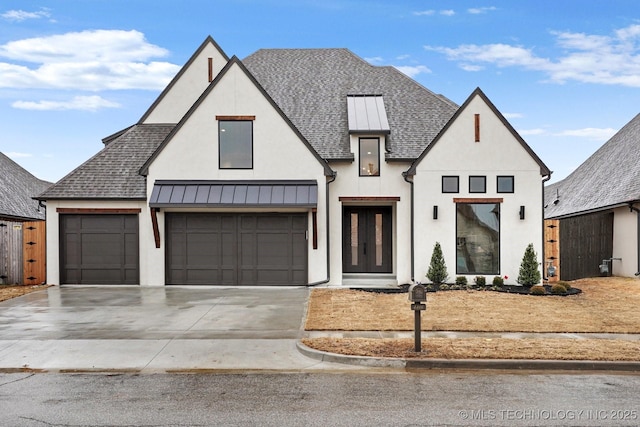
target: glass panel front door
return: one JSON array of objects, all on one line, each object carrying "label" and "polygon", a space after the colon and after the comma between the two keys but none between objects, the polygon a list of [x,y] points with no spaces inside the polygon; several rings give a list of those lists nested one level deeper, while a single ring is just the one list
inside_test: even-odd
[{"label": "glass panel front door", "polygon": [[343,271],[347,273],[392,273],[392,207],[348,207],[343,208]]}]

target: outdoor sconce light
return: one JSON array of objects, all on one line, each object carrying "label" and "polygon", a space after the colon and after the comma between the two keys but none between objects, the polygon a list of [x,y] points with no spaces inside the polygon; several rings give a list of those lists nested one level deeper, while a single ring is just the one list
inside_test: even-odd
[{"label": "outdoor sconce light", "polygon": [[436,220],[438,219],[438,207],[439,206],[435,205],[433,207],[433,219]]},{"label": "outdoor sconce light", "polygon": [[520,220],[524,220],[525,218],[525,206],[520,206],[519,215]]}]

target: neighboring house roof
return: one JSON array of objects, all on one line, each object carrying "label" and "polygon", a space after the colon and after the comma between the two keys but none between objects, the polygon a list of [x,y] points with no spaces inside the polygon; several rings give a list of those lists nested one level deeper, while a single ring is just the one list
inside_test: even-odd
[{"label": "neighboring house roof", "polygon": [[4,154],[0,152],[0,218],[26,220],[41,220],[45,219],[45,213],[44,209],[39,209],[39,202],[32,199],[53,184],[37,178],[16,163]]},{"label": "neighboring house roof", "polygon": [[540,168],[540,174],[543,176],[550,176],[552,172],[549,169],[544,163],[510,124],[502,114],[488,98],[480,88],[476,88],[463,104],[450,119],[434,139],[424,150],[420,155],[413,163],[410,168],[406,173],[408,175],[414,175],[418,164],[437,143],[459,116],[476,96],[479,96],[504,125],[530,156],[536,161]]},{"label": "neighboring house roof", "polygon": [[562,181],[546,186],[545,191],[545,218],[558,218],[607,209],[614,207],[640,202],[640,114],[638,114],[573,172]]},{"label": "neighboring house roof", "polygon": [[160,145],[175,126],[174,124],[138,124],[129,128],[106,146],[97,154],[63,178],[38,197],[40,199],[146,199],[146,179],[138,173],[141,167]]},{"label": "neighboring house roof", "polygon": [[320,155],[327,160],[349,160],[354,158],[350,148],[347,107],[347,95],[379,95],[383,97],[390,128],[390,140],[387,146],[388,152],[386,156],[387,160],[414,160],[433,139],[457,109],[457,105],[443,96],[435,94],[391,66],[373,66],[346,49],[261,49],[241,61]]}]

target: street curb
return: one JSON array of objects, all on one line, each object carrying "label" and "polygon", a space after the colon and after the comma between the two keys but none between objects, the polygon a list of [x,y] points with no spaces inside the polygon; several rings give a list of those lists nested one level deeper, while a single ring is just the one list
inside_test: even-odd
[{"label": "street curb", "polygon": [[298,340],[295,347],[305,356],[324,362],[328,362],[369,367],[379,367],[413,369],[463,369],[514,370],[569,371],[575,370],[580,371],[640,372],[640,362],[614,361],[547,360],[509,359],[409,359],[379,358],[363,356],[344,355],[326,352],[310,348]]}]

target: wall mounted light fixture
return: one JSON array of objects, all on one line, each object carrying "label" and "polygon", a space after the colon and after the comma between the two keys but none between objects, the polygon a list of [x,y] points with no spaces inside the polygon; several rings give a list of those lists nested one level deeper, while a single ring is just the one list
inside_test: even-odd
[{"label": "wall mounted light fixture", "polygon": [[520,206],[519,215],[520,220],[524,220],[525,218],[525,206]]},{"label": "wall mounted light fixture", "polygon": [[438,207],[439,206],[435,205],[433,207],[433,219],[436,220],[438,219]]}]

